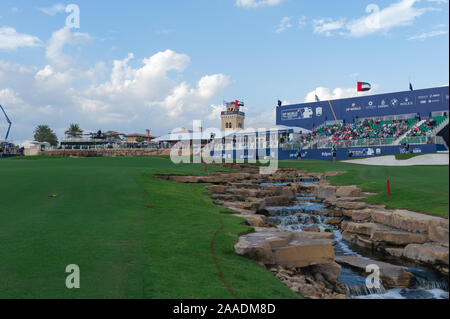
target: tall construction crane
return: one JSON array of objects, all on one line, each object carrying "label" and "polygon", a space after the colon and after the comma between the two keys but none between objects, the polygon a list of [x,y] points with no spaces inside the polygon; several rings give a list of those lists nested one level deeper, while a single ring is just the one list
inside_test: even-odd
[{"label": "tall construction crane", "polygon": [[11,122],[4,109],[1,104],[0,107],[0,108],[4,115],[8,124],[8,127],[7,132],[5,137],[5,141],[7,141],[9,134],[12,122]]}]

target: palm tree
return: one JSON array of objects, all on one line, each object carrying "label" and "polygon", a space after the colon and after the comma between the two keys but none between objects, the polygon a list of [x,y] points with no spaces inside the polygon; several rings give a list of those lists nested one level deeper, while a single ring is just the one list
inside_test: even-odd
[{"label": "palm tree", "polygon": [[72,137],[77,137],[81,135],[82,135],[83,131],[84,130],[80,129],[79,125],[75,123],[71,123],[73,124],[70,124],[68,129],[65,133],[67,136]]}]

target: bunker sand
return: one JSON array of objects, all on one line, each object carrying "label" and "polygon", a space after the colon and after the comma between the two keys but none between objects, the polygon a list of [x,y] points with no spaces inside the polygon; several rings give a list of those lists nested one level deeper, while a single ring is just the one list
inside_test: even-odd
[{"label": "bunker sand", "polygon": [[398,160],[393,156],[386,156],[370,158],[359,159],[342,161],[342,162],[356,164],[370,165],[379,166],[404,166],[427,165],[449,165],[449,153],[445,154],[428,154],[411,158],[406,160]]}]

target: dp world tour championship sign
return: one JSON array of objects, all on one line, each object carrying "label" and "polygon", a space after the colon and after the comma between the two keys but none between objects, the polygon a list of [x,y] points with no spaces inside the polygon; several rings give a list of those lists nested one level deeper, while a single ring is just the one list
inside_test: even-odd
[{"label": "dp world tour championship sign", "polygon": [[449,86],[411,91],[407,91],[385,94],[356,97],[337,100],[313,102],[294,105],[289,105],[277,107],[277,125],[295,126],[310,130],[312,130],[325,122],[334,120],[334,115],[339,120],[345,121],[347,123],[352,123],[358,118],[376,117],[407,114],[419,114],[422,118],[429,117],[432,112],[445,111],[449,111]]}]

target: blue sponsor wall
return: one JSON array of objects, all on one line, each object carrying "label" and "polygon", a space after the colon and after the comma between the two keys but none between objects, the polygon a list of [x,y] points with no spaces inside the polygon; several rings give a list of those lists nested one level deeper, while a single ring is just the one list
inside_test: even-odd
[{"label": "blue sponsor wall", "polygon": [[[442,111],[448,111],[449,107],[449,86],[441,87],[376,95],[364,96],[330,101],[336,116],[338,120],[342,120],[348,123],[353,123],[356,117],[362,118],[388,116],[406,114],[419,114],[423,118],[428,118],[431,112]],[[310,130],[313,130],[324,122],[335,120],[328,100],[319,102],[307,103],[277,107],[276,124],[280,125],[300,127]]]},{"label": "blue sponsor wall", "polygon": [[[368,147],[346,148],[337,148],[337,160],[345,160],[349,159],[348,155],[350,149],[352,153],[352,159],[359,158],[366,158],[380,156],[399,154],[404,154],[405,150],[403,146],[399,145],[394,146],[380,146]],[[303,150],[302,153],[302,159],[333,160],[331,148],[323,148],[325,149]],[[443,145],[435,144],[423,144],[421,145],[410,145],[410,153],[418,154],[425,153],[434,153],[438,151],[445,151],[446,149]],[[289,151],[279,150],[278,160],[297,159],[298,151]]]},{"label": "blue sponsor wall", "polygon": [[0,158],[4,158],[17,157],[20,155],[16,154],[0,154]]},{"label": "blue sponsor wall", "polygon": [[[405,154],[405,148],[401,145],[394,146],[376,146],[347,148],[337,148],[337,160],[345,160],[349,159],[348,155],[350,149],[352,153],[352,159],[373,157],[400,154]],[[211,152],[210,155],[215,158],[230,159],[232,158],[242,160],[246,159],[253,160],[256,158],[257,150],[251,149],[252,150],[247,150],[220,152]],[[322,149],[302,150],[302,159],[333,160],[331,148],[326,148]],[[433,153],[446,150],[443,145],[435,144],[423,144],[419,145],[410,145],[409,153],[420,154]],[[297,159],[298,150],[286,150],[278,149],[278,159],[280,160]],[[265,156],[270,156],[270,149],[265,150],[261,149],[258,155],[261,159]]]}]

